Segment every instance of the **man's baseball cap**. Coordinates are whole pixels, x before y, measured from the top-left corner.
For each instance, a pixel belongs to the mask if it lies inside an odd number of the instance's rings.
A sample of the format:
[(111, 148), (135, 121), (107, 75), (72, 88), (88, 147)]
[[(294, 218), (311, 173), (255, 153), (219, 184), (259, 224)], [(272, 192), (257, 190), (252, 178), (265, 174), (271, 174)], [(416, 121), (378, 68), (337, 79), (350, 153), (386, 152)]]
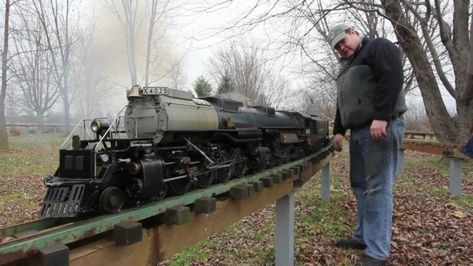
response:
[(350, 29), (351, 27), (345, 24), (342, 23), (337, 25), (331, 29), (328, 35), (328, 39), (331, 47), (333, 50), (339, 41), (340, 42), (346, 35), (346, 30)]

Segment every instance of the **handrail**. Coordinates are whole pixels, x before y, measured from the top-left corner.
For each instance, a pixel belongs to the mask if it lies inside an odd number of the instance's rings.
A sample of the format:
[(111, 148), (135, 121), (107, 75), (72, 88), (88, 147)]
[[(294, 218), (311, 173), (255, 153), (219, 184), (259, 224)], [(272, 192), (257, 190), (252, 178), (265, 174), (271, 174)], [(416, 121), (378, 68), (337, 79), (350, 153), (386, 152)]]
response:
[(119, 112), (118, 114), (112, 122), (110, 126), (106, 131), (101, 137), (97, 143), (94, 148), (94, 151), (98, 151), (97, 150), (99, 146), (103, 141), (108, 134), (109, 134), (113, 127), (114, 128), (115, 128), (114, 130), (116, 130), (116, 128), (113, 125), (116, 124), (117, 124), (117, 128), (118, 126), (117, 121), (119, 120), (121, 116), (120, 115), (125, 109), (127, 106), (126, 104)]
[(83, 123), (85, 124), (85, 120), (81, 120), (81, 121), (77, 123), (75, 127), (73, 128), (68, 136), (61, 145), (60, 148), (61, 149), (63, 149), (66, 144), (78, 127)]

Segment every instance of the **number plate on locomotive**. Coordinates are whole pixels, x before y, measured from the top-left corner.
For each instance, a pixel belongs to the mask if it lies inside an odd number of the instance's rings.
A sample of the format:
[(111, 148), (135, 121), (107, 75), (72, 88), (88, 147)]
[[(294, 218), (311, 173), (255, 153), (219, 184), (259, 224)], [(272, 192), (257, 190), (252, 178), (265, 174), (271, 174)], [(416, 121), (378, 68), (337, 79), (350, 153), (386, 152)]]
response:
[(145, 95), (167, 95), (169, 91), (170, 90), (166, 87), (143, 87), (143, 91), (142, 94)]

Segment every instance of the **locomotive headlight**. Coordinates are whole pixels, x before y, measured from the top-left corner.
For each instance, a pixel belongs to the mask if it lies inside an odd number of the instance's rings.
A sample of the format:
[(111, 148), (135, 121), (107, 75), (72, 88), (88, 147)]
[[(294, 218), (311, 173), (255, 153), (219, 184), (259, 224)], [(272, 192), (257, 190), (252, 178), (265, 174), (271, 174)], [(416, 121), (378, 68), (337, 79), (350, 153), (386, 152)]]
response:
[(93, 132), (95, 133), (99, 131), (100, 130), (100, 126), (101, 124), (99, 120), (93, 120), (90, 126), (90, 127), (92, 131)]
[(108, 129), (109, 125), (108, 123), (101, 121), (98, 119), (94, 119), (91, 124), (90, 127), (92, 132), (97, 133), (101, 133), (101, 131), (106, 130)]

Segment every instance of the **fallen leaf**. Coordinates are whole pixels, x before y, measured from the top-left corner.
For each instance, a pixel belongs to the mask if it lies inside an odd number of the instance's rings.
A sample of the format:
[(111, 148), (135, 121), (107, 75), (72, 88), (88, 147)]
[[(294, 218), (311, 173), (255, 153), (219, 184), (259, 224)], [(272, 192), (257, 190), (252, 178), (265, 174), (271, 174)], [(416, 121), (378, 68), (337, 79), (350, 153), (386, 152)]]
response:
[(459, 210), (458, 210), (454, 212), (453, 215), (455, 217), (461, 219), (466, 217), (468, 215), (463, 212)]

